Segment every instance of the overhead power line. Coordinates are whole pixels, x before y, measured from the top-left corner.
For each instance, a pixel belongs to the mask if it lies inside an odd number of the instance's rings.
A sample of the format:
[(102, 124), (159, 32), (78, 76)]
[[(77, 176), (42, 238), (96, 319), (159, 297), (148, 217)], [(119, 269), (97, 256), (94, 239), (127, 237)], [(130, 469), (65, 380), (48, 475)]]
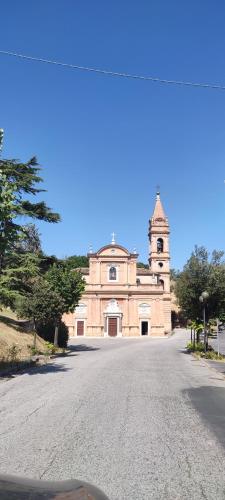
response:
[(17, 53), (9, 51), (0, 50), (0, 54), (8, 56), (12, 56), (18, 58), (26, 60), (54, 65), (83, 71), (96, 73), (109, 76), (148, 81), (165, 84), (174, 85), (194, 87), (205, 88), (219, 90), (225, 90), (225, 85), (216, 84), (210, 83), (204, 83), (187, 81), (179, 80), (171, 80), (150, 76), (146, 76), (126, 73), (124, 72), (117, 72), (108, 70), (89, 67), (83, 66), (57, 61), (45, 59)]

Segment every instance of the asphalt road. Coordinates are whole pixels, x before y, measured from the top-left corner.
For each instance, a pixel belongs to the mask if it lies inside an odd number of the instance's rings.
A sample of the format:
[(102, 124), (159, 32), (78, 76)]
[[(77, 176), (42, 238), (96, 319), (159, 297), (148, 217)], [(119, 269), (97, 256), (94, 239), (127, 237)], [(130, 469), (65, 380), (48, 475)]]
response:
[(186, 341), (186, 334), (181, 331), (169, 339), (112, 339), (74, 340), (71, 353), (67, 358), (60, 358), (49, 365), (0, 383), (0, 472), (46, 479), (84, 479), (102, 488), (111, 500), (206, 499), (218, 500), (225, 498), (225, 380), (223, 376), (183, 351)]

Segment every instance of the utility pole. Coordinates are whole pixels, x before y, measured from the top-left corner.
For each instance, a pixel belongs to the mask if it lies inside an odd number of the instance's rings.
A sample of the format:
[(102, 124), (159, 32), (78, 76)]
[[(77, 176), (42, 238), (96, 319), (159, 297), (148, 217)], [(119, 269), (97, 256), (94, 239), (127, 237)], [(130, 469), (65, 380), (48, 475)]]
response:
[(204, 333), (204, 351), (206, 352), (208, 349), (208, 335), (206, 327), (206, 304), (209, 297), (209, 293), (206, 291), (205, 291), (200, 295), (199, 300), (202, 303), (203, 307), (203, 315)]

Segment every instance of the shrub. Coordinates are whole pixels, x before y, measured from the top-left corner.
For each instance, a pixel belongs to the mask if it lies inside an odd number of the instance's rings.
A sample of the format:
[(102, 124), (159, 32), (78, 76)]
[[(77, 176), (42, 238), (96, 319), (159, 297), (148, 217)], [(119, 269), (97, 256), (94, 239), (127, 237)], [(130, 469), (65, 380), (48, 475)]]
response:
[(213, 350), (209, 350), (211, 351), (203, 352), (201, 353), (201, 357), (208, 359), (215, 360), (224, 360), (225, 358), (224, 356), (220, 354), (218, 356), (218, 353)]
[(53, 343), (49, 342), (45, 342), (46, 352), (46, 354), (54, 354), (56, 353), (58, 349), (57, 348)]
[(32, 345), (29, 345), (27, 346), (31, 352), (32, 357), (33, 356), (36, 355), (41, 354), (41, 351), (37, 349), (37, 348)]
[(204, 352), (204, 344), (200, 342), (198, 343), (189, 342), (186, 347), (189, 351), (194, 352)]
[(9, 361), (13, 363), (17, 362), (18, 360), (19, 355), (22, 349), (17, 346), (19, 345), (13, 344), (9, 347), (8, 352), (8, 357), (7, 355), (8, 361)]

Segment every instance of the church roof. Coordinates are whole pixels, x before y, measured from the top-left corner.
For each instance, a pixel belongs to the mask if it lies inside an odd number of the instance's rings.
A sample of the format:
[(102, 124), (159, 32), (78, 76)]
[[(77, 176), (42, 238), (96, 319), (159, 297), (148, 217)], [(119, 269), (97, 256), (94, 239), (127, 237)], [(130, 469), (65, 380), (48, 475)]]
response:
[(101, 255), (101, 256), (106, 257), (112, 257), (112, 259), (116, 257), (123, 257), (121, 256), (125, 255), (128, 257), (135, 257), (137, 260), (138, 255), (136, 251), (130, 252), (124, 247), (114, 242), (109, 244), (102, 247), (96, 252), (90, 252), (86, 255), (90, 258), (91, 257), (97, 257)]
[(82, 275), (88, 275), (89, 273), (89, 267), (78, 267), (80, 268), (76, 268), (75, 271), (80, 271)]
[(122, 252), (126, 253), (124, 254), (130, 255), (129, 251), (124, 247), (120, 245), (115, 243), (111, 243), (111, 244), (106, 245), (100, 248), (97, 253), (98, 255), (102, 253), (104, 251), (108, 249), (110, 250), (111, 249), (116, 249), (114, 250), (118, 249), (122, 250)]
[(166, 219), (166, 217), (162, 204), (160, 197), (160, 193), (158, 192), (157, 191), (156, 200), (155, 206), (152, 218), (155, 219)]
[(152, 275), (152, 271), (150, 269), (142, 268), (137, 267), (136, 275), (139, 276), (148, 275), (146, 276), (151, 275)]

